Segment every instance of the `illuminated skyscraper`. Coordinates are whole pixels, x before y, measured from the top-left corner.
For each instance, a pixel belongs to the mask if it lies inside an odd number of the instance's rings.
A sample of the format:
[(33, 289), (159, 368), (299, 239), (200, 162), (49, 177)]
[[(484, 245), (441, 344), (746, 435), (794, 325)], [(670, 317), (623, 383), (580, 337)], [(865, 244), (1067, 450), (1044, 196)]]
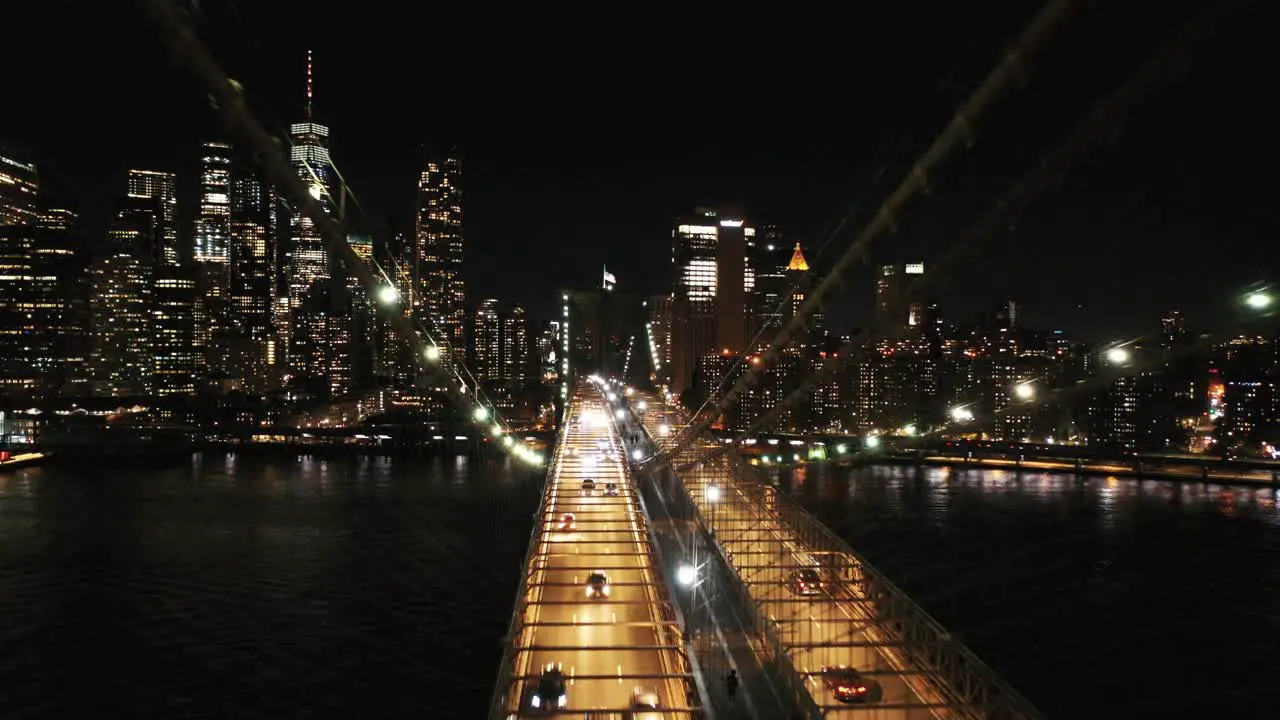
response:
[(671, 380), (674, 391), (678, 393), (690, 387), (699, 356), (713, 352), (739, 353), (745, 351), (747, 324), (746, 318), (747, 294), (754, 289), (754, 273), (746, 259), (747, 243), (755, 237), (755, 228), (747, 227), (740, 211), (702, 207), (697, 209), (694, 217), (678, 220), (673, 230), (673, 261), (675, 272), (675, 286), (672, 309)]
[(494, 299), (484, 299), (479, 302), (473, 325), (473, 364), (471, 369), (476, 379), (482, 381), (497, 380), (501, 375), (502, 358), (501, 335), (501, 323), (498, 311), (498, 301)]
[[(330, 215), (336, 210), (332, 195), (334, 172), (327, 144), (329, 135), (328, 127), (312, 121), (312, 106), (313, 94), (311, 54), (308, 50), (306, 122), (292, 124), (290, 133), (292, 140), (291, 163), (301, 179), (309, 186), (312, 195)], [(311, 287), (318, 281), (327, 280), (331, 275), (326, 244), (318, 229), (309, 217), (295, 209), (291, 217), (290, 232), (288, 291), (290, 309), (298, 308)]]
[(235, 333), (232, 351), (239, 356), (234, 371), (252, 390), (264, 390), (268, 384), (267, 370), (276, 366), (278, 340), (272, 321), (272, 314), (277, 268), (277, 210), (274, 189), (262, 181), (255, 168), (236, 168), (231, 187), (231, 238), (229, 259), (230, 273), (229, 298)]
[(501, 378), (514, 387), (524, 386), (530, 379), (530, 348), (528, 323), (524, 308), (518, 305), (513, 307), (510, 313), (503, 318), (502, 347), (502, 367)]
[(195, 259), (197, 263), (228, 263), (230, 254), (231, 192), (231, 145), (218, 142), (207, 142), (202, 145), (201, 162), (201, 186), (199, 212), (196, 222), (195, 249)]
[(38, 189), (38, 178), (36, 166), (11, 156), (6, 152), (0, 149), (0, 227), (16, 225), (33, 225), (37, 217), (36, 204)]
[(90, 305), (95, 348), (90, 365), (95, 392), (101, 395), (117, 397), (149, 394), (153, 388), (153, 324), (152, 309), (153, 259), (157, 247), (163, 248), (163, 199), (134, 194), (132, 190), (119, 207), (108, 230), (108, 247), (93, 265)]
[(202, 306), (194, 276), (188, 271), (160, 270), (152, 285), (151, 303), (153, 378), (153, 391), (160, 395), (191, 394), (197, 391), (202, 360), (196, 342), (196, 329), (202, 325)]
[[(419, 179), (415, 258), (418, 268), (420, 298), (414, 298), (419, 318), (441, 344), (461, 352), (465, 347), (465, 289), (462, 271), (464, 253), (463, 230), (463, 198), (460, 162), (456, 157), (450, 157), (441, 162), (428, 162)], [(451, 354), (446, 354), (446, 363)]]
[(161, 239), (152, 248), (154, 264), (158, 266), (177, 266), (183, 259), (178, 250), (176, 184), (174, 173), (156, 171), (131, 169), (127, 175), (127, 197), (131, 198), (155, 200), (159, 205), (160, 216), (158, 230)]
[(77, 377), (86, 355), (85, 338), (87, 320), (84, 316), (86, 296), (83, 249), (75, 234), (76, 216), (66, 209), (35, 210), (36, 216), (19, 225), (0, 226), (0, 395), (22, 395), (43, 396), (58, 393)]

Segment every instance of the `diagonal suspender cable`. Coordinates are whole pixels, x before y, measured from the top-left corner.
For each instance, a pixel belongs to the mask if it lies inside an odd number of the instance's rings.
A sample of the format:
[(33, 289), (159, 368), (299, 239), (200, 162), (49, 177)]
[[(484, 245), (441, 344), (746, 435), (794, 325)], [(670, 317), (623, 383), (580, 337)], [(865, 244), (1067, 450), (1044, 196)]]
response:
[[(1069, 172), (1074, 163), (1093, 147), (1112, 138), (1134, 108), (1150, 99), (1186, 72), (1194, 61), (1198, 47), (1213, 38), (1226, 22), (1251, 4), (1254, 0), (1233, 0), (1214, 5), (1189, 20), (1180, 31), (1141, 66), (1123, 85), (1097, 104), (1073, 132), (1043, 157), (1039, 165), (1017, 181), (973, 227), (924, 275), (909, 287), (906, 297), (918, 297), (922, 289), (935, 280), (943, 280), (948, 267), (962, 260), (984, 242), (995, 236), (1045, 191), (1057, 186)], [(765, 426), (807, 395), (814, 385), (827, 380), (874, 339), (864, 331), (842, 346), (834, 359), (812, 374), (785, 398), (738, 435), (738, 441)], [(716, 450), (695, 462), (701, 462), (723, 454), (731, 444)]]
[(670, 449), (661, 454), (667, 457), (685, 447), (707, 429), (728, 409), (745, 389), (757, 382), (760, 374), (779, 354), (795, 333), (803, 329), (811, 315), (820, 308), (827, 296), (839, 286), (845, 273), (858, 261), (873, 240), (896, 227), (896, 217), (916, 194), (927, 190), (929, 174), (956, 151), (973, 143), (972, 125), (1007, 91), (1025, 79), (1027, 63), (1044, 47), (1055, 32), (1082, 4), (1079, 0), (1050, 0), (1034, 17), (999, 63), (978, 88), (960, 107), (946, 127), (915, 164), (893, 193), (887, 198), (869, 224), (864, 227), (848, 250), (841, 256), (828, 275), (809, 296), (793, 317), (774, 339), (762, 356), (762, 361), (745, 373), (704, 418), (684, 430)]

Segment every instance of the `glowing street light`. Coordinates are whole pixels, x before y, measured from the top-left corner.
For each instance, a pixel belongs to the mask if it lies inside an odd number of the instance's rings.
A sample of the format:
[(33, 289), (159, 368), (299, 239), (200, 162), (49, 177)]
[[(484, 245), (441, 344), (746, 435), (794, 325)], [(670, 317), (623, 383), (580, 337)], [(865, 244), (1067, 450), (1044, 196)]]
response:
[(439, 361), (440, 357), (440, 350), (438, 346), (430, 345), (425, 349), (424, 354), (427, 360), (433, 362)]
[(489, 418), (489, 414), (487, 409), (482, 406), (478, 406), (475, 410), (473, 414), (473, 418), (478, 422), (482, 422)]
[(1256, 310), (1262, 310), (1267, 308), (1273, 303), (1273, 298), (1268, 294), (1264, 292), (1254, 292), (1245, 297), (1245, 304), (1250, 308)]
[(687, 587), (693, 585), (697, 578), (697, 568), (687, 564), (681, 564), (677, 570), (676, 578), (679, 583)]
[(399, 298), (399, 293), (395, 287), (388, 285), (381, 287), (379, 291), (379, 300), (384, 304), (390, 305), (396, 302)]
[(706, 499), (710, 502), (714, 503), (719, 501), (721, 497), (721, 491), (719, 487), (715, 485), (707, 485), (705, 492)]
[(615, 418), (619, 420), (625, 419), (626, 413), (624, 409), (620, 408), (615, 411)]
[(1122, 347), (1113, 347), (1106, 352), (1106, 359), (1111, 363), (1117, 365), (1127, 364), (1131, 360), (1131, 355), (1130, 351)]
[(1025, 383), (1020, 383), (1014, 387), (1015, 396), (1019, 399), (1024, 401), (1032, 399), (1035, 394), (1035, 386), (1029, 382), (1023, 382)]
[(616, 394), (611, 392), (607, 394), (607, 400), (611, 403), (616, 402), (617, 398)]
[(669, 425), (664, 423), (659, 425), (658, 430), (660, 436), (665, 437), (670, 436), (671, 429)]
[(872, 435), (865, 438), (865, 444), (867, 448), (873, 449), (879, 447), (880, 441), (877, 436)]
[(647, 404), (645, 400), (641, 400), (636, 403), (637, 409), (642, 412), (647, 410)]
[(644, 456), (642, 451), (638, 448), (631, 451), (631, 458), (636, 461), (641, 460)]
[(951, 409), (951, 417), (958, 422), (965, 422), (973, 420), (974, 415), (971, 409), (961, 406)]

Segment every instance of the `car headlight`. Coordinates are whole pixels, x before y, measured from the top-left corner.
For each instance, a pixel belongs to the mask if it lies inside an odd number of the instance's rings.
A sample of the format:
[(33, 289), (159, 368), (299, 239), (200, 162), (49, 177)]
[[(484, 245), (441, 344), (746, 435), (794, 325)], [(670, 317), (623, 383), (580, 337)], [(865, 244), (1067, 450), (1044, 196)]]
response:
[(603, 589), (603, 594), (607, 597), (609, 596), (611, 588), (609, 586), (605, 586)]
[(593, 589), (591, 587), (587, 587), (586, 589), (586, 593), (585, 593), (587, 597), (591, 597)]
[(531, 703), (532, 707), (537, 708), (541, 708), (541, 699), (539, 695), (536, 694), (531, 697)]
[(564, 707), (567, 703), (567, 694), (563, 694), (559, 697), (558, 704), (559, 707)]

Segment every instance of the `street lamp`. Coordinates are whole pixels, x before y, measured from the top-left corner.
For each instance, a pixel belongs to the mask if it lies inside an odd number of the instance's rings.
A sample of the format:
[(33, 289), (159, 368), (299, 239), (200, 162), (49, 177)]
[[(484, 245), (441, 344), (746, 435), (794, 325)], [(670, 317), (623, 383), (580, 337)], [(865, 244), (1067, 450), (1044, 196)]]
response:
[(866, 447), (872, 449), (877, 448), (880, 444), (880, 439), (876, 436), (872, 435), (865, 438), (865, 443)]
[(638, 448), (631, 451), (631, 458), (636, 461), (642, 460), (643, 456), (643, 452)]
[(715, 503), (719, 501), (721, 497), (721, 491), (719, 487), (715, 485), (708, 485), (705, 491), (705, 495), (707, 500), (712, 503)]
[(1107, 351), (1106, 356), (1107, 361), (1116, 365), (1122, 365), (1126, 364), (1130, 361), (1131, 357), (1130, 351), (1123, 347), (1113, 347)]
[(971, 421), (974, 416), (972, 410), (966, 407), (959, 406), (951, 409), (951, 415), (952, 419), (958, 422), (964, 422)]
[(476, 421), (481, 422), (487, 419), (489, 416), (487, 409), (482, 406), (478, 406), (473, 413), (473, 417)]
[(681, 564), (677, 570), (676, 578), (679, 583), (684, 586), (689, 587), (693, 585), (697, 578), (697, 569), (689, 564)]
[(427, 360), (434, 362), (440, 360), (440, 351), (439, 347), (435, 345), (432, 345), (427, 347), (424, 353)]
[(1014, 392), (1017, 398), (1024, 401), (1032, 399), (1035, 394), (1035, 388), (1033, 384), (1029, 382), (1024, 382), (1014, 386)]
[(379, 289), (379, 300), (383, 303), (389, 305), (394, 303), (399, 299), (399, 294), (396, 288), (387, 284)]
[(1262, 310), (1267, 308), (1272, 304), (1273, 298), (1268, 294), (1261, 291), (1251, 293), (1245, 297), (1245, 304), (1250, 308), (1256, 310)]

